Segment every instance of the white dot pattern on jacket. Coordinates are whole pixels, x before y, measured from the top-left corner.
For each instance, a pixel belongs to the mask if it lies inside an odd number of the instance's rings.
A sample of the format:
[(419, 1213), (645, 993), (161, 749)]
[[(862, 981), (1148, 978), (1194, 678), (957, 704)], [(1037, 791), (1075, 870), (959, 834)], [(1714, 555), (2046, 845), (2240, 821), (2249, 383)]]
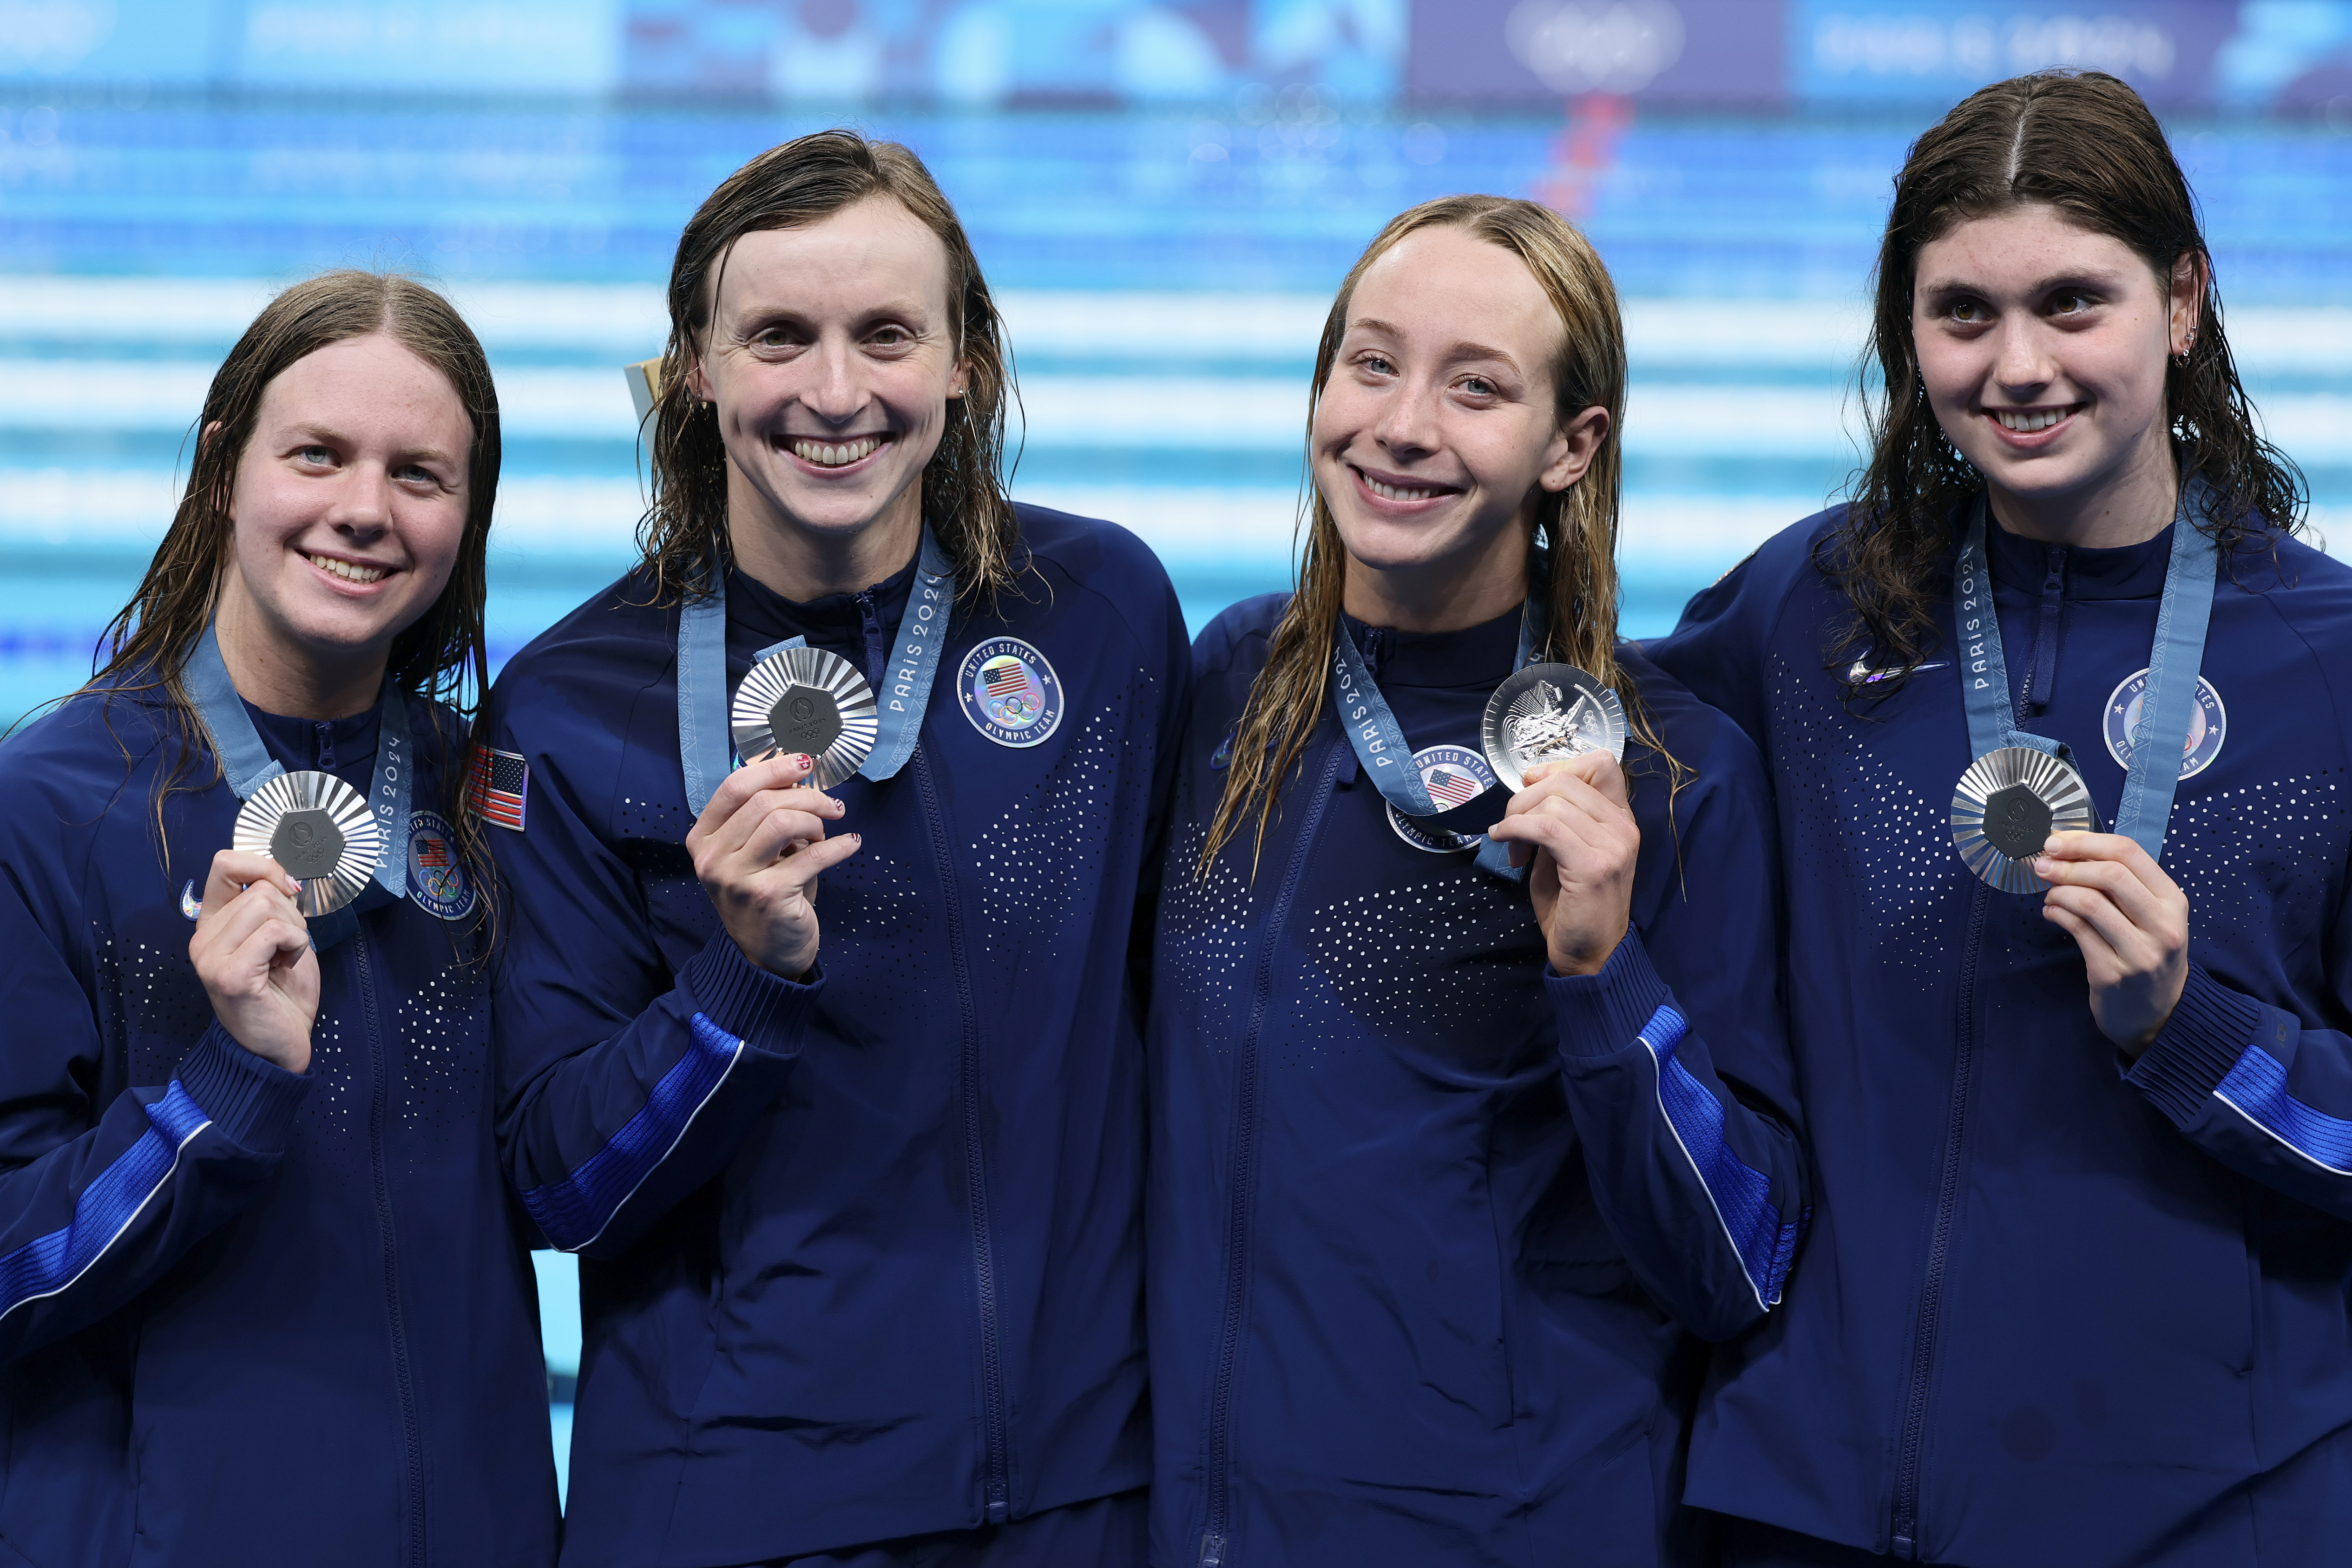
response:
[(2266, 921), (2281, 933), (2325, 928), (2331, 916), (2327, 869), (2344, 862), (2352, 817), (2343, 769), (2326, 769), (2268, 782), (2226, 789), (2179, 803), (2170, 822), (2162, 864), (2189, 898), (2192, 925), (2205, 929), (2239, 928), (2255, 920)]
[(400, 1116), (405, 1129), (423, 1135), (434, 1150), (448, 1149), (453, 1139), (469, 1140), (475, 1135), (487, 1066), (488, 1003), (479, 969), (451, 965), (416, 990), (402, 996), (394, 1010), (392, 1030), (400, 1046), (397, 1081), (403, 1091)]
[(1475, 870), (1466, 855), (1452, 873), (1343, 899), (1313, 910), (1301, 921), (1303, 939), (1335, 996), (1355, 1021), (1347, 1032), (1360, 1040), (1366, 1028), (1422, 1052), (1492, 1070), (1535, 1036), (1549, 1008), (1539, 988), (1528, 982), (1543, 957), (1541, 939), (1523, 887)]
[[(1051, 768), (981, 831), (968, 852), (982, 878), (984, 926), (992, 936), (1021, 931), (1040, 939), (1029, 958), (1064, 958), (1088, 946), (1094, 917), (1106, 912), (1091, 909), (1107, 844), (1129, 828), (1129, 818), (1148, 801), (1148, 788), (1129, 767), (1122, 779), (1120, 766), (1129, 693), (1121, 693), (1087, 723)], [(1086, 903), (1086, 915), (1074, 922), (1073, 913)]]
[(1196, 1038), (1216, 1041), (1222, 1052), (1248, 1024), (1247, 985), (1253, 949), (1250, 925), (1257, 891), (1246, 878), (1255, 834), (1255, 821), (1245, 822), (1203, 878), (1194, 874), (1206, 835), (1204, 825), (1190, 821), (1173, 834), (1164, 858), (1159, 913), (1161, 951), (1173, 972), (1173, 983), (1200, 1010), (1204, 1024)]
[(1939, 803), (1924, 797), (1874, 749), (1874, 727), (1856, 721), (1839, 706), (1833, 686), (1824, 697), (1818, 672), (1797, 672), (1777, 653), (1770, 656), (1768, 693), (1775, 720), (1769, 736), (1771, 764), (1781, 779), (1780, 810), (1794, 821), (1794, 855), (1842, 868), (1869, 918), (1859, 936), (1881, 962), (1925, 975), (1942, 973), (1950, 944), (1958, 939), (1973, 882), (1958, 858), (1951, 836), (1948, 796)]

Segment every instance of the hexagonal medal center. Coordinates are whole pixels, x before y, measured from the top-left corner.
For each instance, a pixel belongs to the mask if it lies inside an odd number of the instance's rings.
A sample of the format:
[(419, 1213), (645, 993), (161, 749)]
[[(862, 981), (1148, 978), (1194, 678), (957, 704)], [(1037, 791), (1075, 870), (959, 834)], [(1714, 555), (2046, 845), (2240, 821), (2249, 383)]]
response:
[(312, 807), (289, 811), (277, 825), (271, 838), (271, 857), (290, 874), (302, 882), (328, 877), (333, 873), (344, 849), (344, 837), (328, 811)]
[(2032, 789), (2021, 784), (2011, 784), (1993, 792), (1985, 801), (1983, 831), (1991, 846), (2012, 860), (2028, 860), (2040, 853), (2051, 832), (2054, 818), (2052, 807)]

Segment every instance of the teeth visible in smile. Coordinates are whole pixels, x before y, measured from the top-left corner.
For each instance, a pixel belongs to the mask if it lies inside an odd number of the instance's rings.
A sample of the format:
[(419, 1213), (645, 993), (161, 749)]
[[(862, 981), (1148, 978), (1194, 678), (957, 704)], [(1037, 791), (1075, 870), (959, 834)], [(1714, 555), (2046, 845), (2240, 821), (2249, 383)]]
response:
[(1415, 502), (1431, 498), (1441, 493), (1438, 489), (1398, 486), (1386, 484), (1363, 475), (1364, 484), (1380, 498), (1402, 502)]
[(2052, 426), (2064, 417), (2065, 411), (2021, 411), (1994, 410), (1995, 416), (2008, 430), (2020, 433), (2031, 433)]
[(322, 570), (355, 583), (366, 584), (379, 581), (388, 574), (385, 569), (354, 565), (321, 555), (312, 554), (307, 557), (311, 564)]
[(883, 443), (879, 437), (864, 437), (844, 444), (828, 444), (804, 440), (794, 441), (793, 447), (793, 454), (803, 461), (820, 466), (841, 466), (859, 461), (876, 450)]

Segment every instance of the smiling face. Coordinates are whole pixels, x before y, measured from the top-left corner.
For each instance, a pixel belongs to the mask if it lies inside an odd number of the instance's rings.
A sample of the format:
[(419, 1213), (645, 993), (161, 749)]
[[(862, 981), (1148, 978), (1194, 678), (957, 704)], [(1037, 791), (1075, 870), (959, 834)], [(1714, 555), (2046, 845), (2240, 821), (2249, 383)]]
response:
[(1951, 443), (1988, 480), (1996, 513), (2013, 531), (2078, 543), (2126, 543), (2150, 537), (2171, 521), (2174, 488), (2165, 391), (2167, 357), (2185, 350), (2195, 328), (2202, 276), (2194, 257), (2186, 257), (2168, 289), (2141, 256), (2119, 240), (2076, 227), (2048, 204), (2030, 204), (1964, 222), (1921, 249), (1916, 262), (1912, 334), (1931, 410)]
[(1583, 475), (1608, 428), (1605, 410), (1575, 410), (1563, 423), (1553, 382), (1563, 343), (1559, 312), (1518, 256), (1459, 227), (1435, 226), (1410, 233), (1363, 271), (1349, 299), (1345, 334), (1315, 409), (1310, 432), (1311, 471), (1349, 555), (1346, 601), (1350, 614), (1410, 630), (1444, 630), (1499, 615), (1523, 599), (1530, 527), (1543, 494), (1562, 491)]
[[(890, 535), (890, 554), (909, 554), (920, 517), (920, 475), (941, 441), (950, 398), (962, 395), (970, 372), (959, 355), (949, 307), (947, 251), (940, 239), (893, 197), (877, 194), (808, 226), (746, 233), (728, 251), (697, 368), (696, 394), (714, 402), (730, 468), (730, 526), (739, 558), (764, 581), (763, 559), (851, 549), (870, 531)], [(802, 574), (787, 565), (785, 589)]]
[[(380, 333), (337, 342), (300, 359), (268, 383), (235, 476), (231, 504), (236, 562), (224, 580), (218, 614), (222, 644), (240, 692), (270, 711), (313, 717), (340, 716), (373, 705), (392, 641), (428, 612), (451, 576), (467, 521), (471, 419), (448, 379), (390, 337)], [(322, 702), (339, 712), (312, 712)]]

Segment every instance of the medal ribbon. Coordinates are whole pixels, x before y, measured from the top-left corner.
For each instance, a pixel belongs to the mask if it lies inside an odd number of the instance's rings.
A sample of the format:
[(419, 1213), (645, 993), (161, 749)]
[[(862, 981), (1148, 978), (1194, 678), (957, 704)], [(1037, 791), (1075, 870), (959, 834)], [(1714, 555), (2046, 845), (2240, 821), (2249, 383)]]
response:
[[(919, 564), (907, 607), (893, 634), (890, 667), (877, 695), (877, 737), (857, 774), (877, 782), (894, 777), (912, 756), (940, 664), (957, 584), (952, 567), (927, 521), (922, 528)], [(677, 643), (678, 727), (681, 761), (689, 810), (698, 818), (734, 763), (726, 676), (726, 601), (722, 574), (709, 595), (682, 605)], [(806, 643), (798, 635), (761, 649), (754, 661)]]
[[(1338, 630), (1334, 674), (1339, 717), (1364, 772), (1387, 802), (1411, 819), (1442, 815), (1412, 760), (1413, 752), (1343, 623)], [(1545, 613), (1539, 601), (1532, 595), (1524, 602), (1513, 674), (1531, 662), (1543, 640)], [(1509, 866), (1507, 845), (1491, 839), (1483, 841), (1476, 856), (1479, 868), (1513, 881), (1523, 880), (1526, 869)]]
[[(2154, 860), (2159, 857), (2179, 777), (2180, 743), (2190, 732), (2217, 571), (2217, 551), (2212, 538), (2189, 520), (2192, 510), (2206, 511), (2206, 486), (2200, 476), (2183, 488), (2173, 524), (2173, 541), (2150, 655), (2147, 679), (2114, 831), (2137, 841)], [(2073, 762), (2064, 744), (2020, 730), (2014, 725), (2003, 648), (1987, 563), (1985, 496), (1979, 493), (1953, 573), (1955, 622), (1962, 650), (1963, 693), (1972, 758), (2006, 747), (2026, 747)]]
[[(379, 737), (365, 799), (379, 828), (381, 848), (373, 878), (374, 888), (355, 904), (309, 922), (313, 946), (323, 952), (357, 930), (356, 913), (404, 896), (414, 764), (404, 697), (387, 679), (379, 700)], [(182, 681), (211, 740), (225, 778), (241, 802), (262, 785), (287, 771), (269, 753), (237, 694), (218, 647), (215, 626), (207, 625), (182, 669)]]

